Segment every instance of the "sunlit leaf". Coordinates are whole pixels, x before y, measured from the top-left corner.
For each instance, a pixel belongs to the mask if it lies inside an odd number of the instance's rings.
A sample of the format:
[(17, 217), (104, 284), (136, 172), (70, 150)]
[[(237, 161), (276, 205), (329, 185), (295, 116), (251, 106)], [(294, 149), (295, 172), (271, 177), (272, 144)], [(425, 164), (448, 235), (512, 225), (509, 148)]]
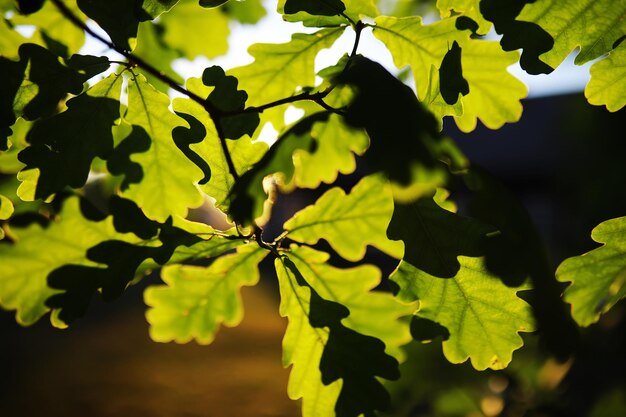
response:
[(341, 188), (333, 188), (320, 197), (315, 204), (300, 211), (284, 224), (284, 228), (288, 233), (289, 238), (299, 242), (310, 244), (315, 244), (321, 239), (325, 239), (339, 255), (348, 260), (355, 261), (362, 259), (365, 254), (367, 245), (371, 245), (395, 257), (400, 257), (401, 244), (389, 240), (386, 236), (386, 229), (393, 211), (393, 199), (390, 186), (377, 176), (369, 176), (361, 180), (347, 195)]
[(313, 126), (311, 132), (315, 145), (313, 150), (301, 149), (294, 151), (293, 156), (295, 171), (294, 183), (299, 187), (310, 188), (316, 188), (322, 183), (332, 184), (336, 179), (339, 173), (344, 174), (351, 174), (356, 168), (355, 155), (362, 155), (366, 150), (369, 144), (369, 139), (363, 130), (352, 129), (348, 126), (336, 115), (330, 115), (327, 121), (316, 122)]
[[(374, 0), (342, 0), (341, 3), (345, 6), (345, 10), (339, 10), (338, 6), (339, 1), (332, 0), (332, 7), (325, 7), (322, 9), (328, 11), (326, 15), (316, 15), (302, 11), (291, 14), (286, 14), (285, 9), (287, 1), (294, 1), (292, 0), (279, 0), (277, 8), (278, 13), (282, 14), (284, 20), (291, 22), (302, 22), (305, 26), (318, 27), (327, 27), (348, 24), (349, 21), (343, 16), (338, 15), (341, 11), (355, 22), (359, 21), (362, 17), (369, 17), (373, 18), (378, 16), (379, 12)], [(294, 3), (313, 3), (313, 1), (302, 1), (298, 0)], [(304, 7), (321, 9), (323, 7), (308, 6)], [(310, 8), (310, 12), (314, 11)], [(305, 11), (305, 8), (300, 9)]]
[(588, 326), (594, 323), (620, 300), (626, 296), (626, 216), (605, 221), (594, 228), (591, 235), (594, 241), (603, 244), (602, 246), (582, 255), (566, 259), (557, 269), (557, 280), (564, 282), (573, 282), (565, 291), (565, 300), (572, 305), (572, 314), (575, 320), (582, 326)]
[(517, 20), (536, 23), (549, 33), (555, 40), (553, 48), (539, 58), (555, 69), (575, 48), (580, 47), (580, 51), (574, 60), (576, 64), (581, 65), (605, 54), (615, 47), (615, 43), (626, 35), (626, 21), (623, 17), (626, 13), (626, 2), (610, 0), (579, 0), (566, 2), (554, 0), (537, 0), (526, 5)]
[(142, 127), (151, 138), (151, 146), (147, 152), (135, 154), (130, 158), (141, 165), (143, 169), (143, 180), (139, 183), (130, 185), (123, 195), (134, 200), (149, 218), (162, 222), (172, 215), (185, 216), (188, 209), (200, 206), (204, 200), (196, 184), (204, 177), (202, 171), (186, 157), (176, 146), (172, 138), (172, 129), (182, 124), (183, 120), (169, 111), (170, 99), (155, 89), (139, 74), (128, 85), (128, 111), (125, 117), (126, 122)]
[[(258, 263), (269, 253), (257, 245), (240, 246), (236, 253), (221, 256), (208, 267), (181, 265), (166, 266), (161, 273), (162, 278), (166, 285), (149, 287), (144, 294), (145, 303), (150, 307), (145, 315), (151, 326), (150, 333), (152, 339), (161, 342), (175, 341), (181, 344), (193, 339), (202, 344), (207, 344), (213, 341), (220, 324), (230, 327), (237, 326), (243, 318), (243, 309), (240, 293), (241, 287), (255, 285), (259, 279)], [(208, 256), (220, 255), (219, 252), (206, 254)]]
[(459, 100), (463, 106), (463, 116), (458, 114), (459, 108), (444, 106), (439, 100), (434, 109), (438, 115), (455, 115), (455, 119), (460, 129), (467, 132), (474, 130), (478, 118), (488, 127), (494, 129), (500, 128), (504, 123), (518, 121), (522, 112), (520, 100), (526, 96), (527, 90), (524, 84), (509, 73), (506, 69), (518, 60), (519, 55), (515, 52), (504, 52), (496, 42), (471, 39), (469, 31), (461, 31), (456, 28), (456, 18), (450, 18), (428, 25), (422, 25), (420, 17), (396, 18), (379, 16), (376, 20), (375, 36), (384, 42), (394, 56), (394, 63), (400, 68), (408, 64), (413, 71), (418, 97), (427, 103), (436, 102), (438, 95), (434, 94), (431, 69), (433, 65), (439, 69), (449, 48), (455, 41), (462, 47), (461, 64), (463, 70), (462, 74), (469, 84), (469, 93)]
[[(224, 154), (213, 122), (204, 108), (197, 103), (187, 99), (178, 98), (173, 100), (173, 107), (175, 111), (193, 116), (205, 127), (206, 133), (203, 140), (197, 144), (193, 144), (189, 147), (205, 160), (209, 162), (211, 173), (209, 182), (201, 186), (202, 190), (212, 197), (216, 199), (216, 206), (224, 210), (228, 207), (228, 197), (235, 182), (228, 168)], [(253, 143), (249, 137), (243, 137), (235, 141), (228, 140), (227, 145), (237, 172), (240, 175), (247, 171), (257, 160), (261, 158), (267, 149), (267, 144), (260, 142)], [(208, 96), (213, 89), (204, 85), (199, 78), (189, 78), (186, 87), (200, 96)]]
[(179, 0), (142, 0), (142, 9), (149, 15), (153, 18), (157, 17), (161, 14), (169, 10), (177, 4)]
[(37, 224), (24, 228), (11, 227), (12, 234), (16, 236), (17, 243), (9, 245), (0, 245), (0, 303), (4, 309), (16, 310), (16, 320), (23, 325), (31, 325), (50, 309), (45, 305), (46, 299), (55, 293), (47, 284), (47, 275), (60, 266), (70, 263), (84, 265), (94, 264), (84, 257), (87, 249), (105, 240), (119, 236), (115, 231), (110, 219), (99, 222), (90, 221), (81, 214), (78, 198), (71, 198), (66, 201), (58, 219), (45, 229)]
[[(47, 1), (44, 5), (42, 9), (33, 14), (27, 16), (17, 15), (11, 18), (11, 23), (19, 25), (33, 25), (37, 27), (37, 32), (36, 36), (42, 39), (48, 47), (59, 55), (64, 56), (69, 56), (74, 53), (78, 52), (85, 42), (85, 35), (82, 29), (78, 28), (59, 11), (52, 1)], [(82, 13), (75, 2), (64, 2), (71, 12), (84, 22), (86, 18)]]
[(523, 345), (523, 341), (518, 333), (534, 331), (534, 326), (530, 306), (515, 294), (526, 287), (511, 288), (504, 285), (499, 278), (490, 274), (485, 267), (481, 258), (471, 258), (463, 256), (458, 258), (461, 266), (457, 274), (452, 278), (437, 278), (403, 262), (391, 277), (400, 287), (399, 298), (409, 301), (419, 300), (419, 309), (415, 315), (434, 321), (446, 327), (451, 335), (443, 343), (443, 353), (451, 363), (462, 363), (469, 358), (475, 369), (504, 369), (512, 359), (512, 352)]
[(614, 112), (619, 110), (626, 105), (626, 79), (623, 75), (623, 70), (626, 66), (626, 43), (622, 42), (617, 48), (610, 52), (608, 56), (592, 65), (590, 69), (591, 78), (585, 90), (585, 95), (590, 104), (599, 105), (605, 105), (609, 111)]
[(451, 16), (455, 13), (462, 13), (463, 16), (466, 16), (477, 22), (479, 27), (478, 34), (486, 34), (491, 27), (491, 23), (484, 18), (480, 12), (479, 4), (481, 0), (437, 0), (437, 6), (440, 11), (441, 18), (446, 18)]
[(256, 23), (267, 14), (264, 6), (262, 0), (244, 0), (240, 1), (230, 1), (223, 9), (226, 14), (244, 24), (252, 24)]
[[(280, 44), (254, 44), (247, 50), (256, 60), (250, 64), (232, 69), (228, 73), (236, 77), (239, 81), (239, 87), (247, 92), (249, 96), (248, 105), (253, 106), (262, 105), (294, 94), (298, 87), (311, 87), (315, 85), (314, 60), (319, 51), (330, 47), (343, 32), (344, 28), (321, 29), (313, 34), (303, 34), (299, 33), (292, 35), (291, 42)], [(282, 114), (275, 111), (270, 117), (274, 123), (282, 124)], [(276, 114), (281, 117), (276, 119)]]
[[(283, 342), (283, 362), (285, 366), (292, 364), (293, 368), (288, 387), (288, 395), (294, 399), (303, 398), (303, 415), (307, 417), (315, 415), (333, 415), (331, 408), (336, 403), (334, 407), (337, 416), (357, 416), (362, 413), (369, 414), (374, 410), (387, 408), (389, 400), (388, 395), (375, 376), (391, 379), (397, 378), (397, 362), (391, 357), (384, 353), (385, 345), (381, 341), (353, 328), (362, 326), (369, 331), (380, 331), (388, 336), (392, 333), (407, 341), (406, 327), (396, 326), (389, 334), (390, 324), (386, 321), (374, 324), (370, 321), (359, 322), (360, 298), (354, 301), (355, 285), (345, 285), (369, 276), (370, 281), (359, 289), (367, 291), (378, 280), (376, 268), (364, 266), (348, 270), (312, 266), (308, 263), (325, 263), (328, 255), (308, 249), (303, 250), (292, 247), (292, 253), (275, 261), (281, 293), (281, 315), (289, 317), (289, 324)], [(372, 299), (372, 306), (382, 306), (380, 302), (396, 303), (395, 313), (389, 319), (397, 322), (399, 316), (409, 313), (414, 308), (396, 302), (390, 294), (386, 301), (383, 296), (377, 300)], [(344, 305), (336, 300), (342, 299), (348, 304)], [(355, 318), (350, 322), (354, 312)]]
[[(177, 71), (174, 71), (171, 65), (173, 60), (181, 57), (181, 52), (168, 46), (164, 39), (164, 29), (162, 25), (149, 22), (145, 22), (139, 25), (137, 40), (137, 46), (133, 53), (161, 71), (176, 83), (183, 84), (183, 79)], [(160, 80), (140, 68), (137, 68), (147, 79), (152, 84), (160, 91), (167, 92), (169, 87)]]
[(209, 58), (214, 58), (227, 52), (228, 48), (228, 37), (230, 33), (228, 24), (229, 18), (219, 9), (204, 9), (198, 6), (197, 0), (185, 0), (176, 5), (171, 11), (162, 15), (160, 21), (164, 29), (163, 39), (169, 47), (181, 51), (185, 58), (192, 60), (200, 55)]

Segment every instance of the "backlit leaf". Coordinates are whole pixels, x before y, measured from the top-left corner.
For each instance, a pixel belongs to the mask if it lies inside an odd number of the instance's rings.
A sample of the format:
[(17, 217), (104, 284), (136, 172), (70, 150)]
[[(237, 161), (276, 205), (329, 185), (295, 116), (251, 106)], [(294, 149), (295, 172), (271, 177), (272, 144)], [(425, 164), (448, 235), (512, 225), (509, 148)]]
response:
[(66, 201), (58, 219), (45, 229), (36, 224), (23, 228), (12, 227), (11, 231), (18, 241), (14, 244), (0, 245), (0, 304), (4, 309), (16, 310), (16, 320), (23, 325), (31, 325), (50, 310), (45, 304), (46, 299), (55, 293), (47, 284), (47, 277), (49, 273), (61, 266), (70, 263), (84, 265), (94, 265), (84, 257), (87, 249), (103, 241), (119, 236), (115, 231), (110, 218), (100, 222), (90, 221), (81, 214), (78, 198), (71, 198)]
[[(327, 10), (328, 15), (314, 15), (305, 11), (301, 11), (293, 14), (285, 14), (286, 2), (291, 0), (279, 0), (277, 8), (278, 13), (282, 14), (284, 20), (291, 22), (302, 22), (305, 26), (316, 27), (328, 27), (348, 24), (348, 20), (337, 12), (333, 16), (331, 9), (334, 11), (338, 10), (337, 6), (338, 2), (334, 0), (331, 8), (325, 7), (324, 10)], [(344, 14), (356, 22), (360, 20), (362, 16), (371, 17), (376, 17), (380, 14), (374, 0), (342, 0), (341, 2), (345, 7)], [(294, 3), (304, 4), (302, 3), (312, 3), (315, 1), (305, 0), (298, 0)], [(314, 6), (304, 6), (308, 8)], [(301, 10), (306, 10), (302, 7)]]
[[(205, 109), (197, 103), (188, 99), (176, 98), (173, 102), (173, 107), (176, 112), (187, 114), (192, 116), (204, 126), (206, 133), (203, 140), (197, 144), (193, 144), (189, 147), (205, 160), (209, 162), (211, 173), (209, 182), (201, 186), (202, 190), (210, 196), (216, 199), (216, 206), (224, 210), (228, 207), (228, 200), (231, 189), (235, 183), (234, 179), (229, 171), (223, 151), (213, 123)], [(240, 176), (247, 171), (267, 150), (267, 144), (260, 142), (253, 143), (249, 137), (243, 137), (235, 141), (228, 140), (227, 145), (237, 172)], [(188, 89), (203, 97), (208, 96), (213, 89), (204, 85), (199, 78), (189, 78), (186, 85)]]
[(386, 234), (386, 229), (393, 211), (393, 199), (390, 186), (378, 176), (368, 176), (362, 180), (346, 195), (342, 189), (336, 187), (323, 194), (314, 205), (307, 207), (296, 214), (284, 224), (284, 228), (288, 233), (289, 239), (309, 244), (315, 244), (321, 239), (325, 239), (339, 255), (350, 261), (358, 261), (364, 257), (367, 245), (372, 245), (392, 256), (400, 257), (401, 244), (388, 240)]
[(592, 65), (590, 69), (591, 78), (585, 90), (585, 95), (590, 104), (599, 105), (605, 105), (609, 111), (614, 112), (619, 110), (626, 105), (626, 80), (623, 69), (626, 67), (626, 43), (622, 42), (617, 48), (610, 52), (608, 56)]
[(169, 216), (177, 215), (184, 217), (188, 209), (200, 206), (204, 200), (196, 184), (204, 177), (202, 171), (186, 157), (176, 146), (172, 138), (172, 129), (182, 124), (183, 120), (171, 113), (168, 107), (170, 103), (169, 98), (152, 87), (143, 76), (139, 75), (129, 82), (128, 91), (128, 111), (124, 119), (129, 123), (142, 127), (151, 138), (151, 146), (147, 152), (135, 154), (130, 158), (141, 165), (143, 169), (143, 180), (139, 183), (130, 185), (122, 195), (135, 201), (149, 218), (163, 223)]
[(572, 314), (575, 320), (582, 326), (588, 326), (594, 323), (621, 299), (626, 297), (626, 216), (605, 221), (594, 228), (591, 235), (594, 241), (604, 244), (602, 246), (582, 255), (566, 259), (558, 268), (556, 274), (559, 281), (573, 283), (565, 290), (565, 300), (572, 305)]
[(478, 34), (486, 34), (491, 27), (491, 23), (482, 16), (479, 6), (480, 0), (437, 0), (437, 7), (440, 11), (441, 18), (446, 18), (451, 16), (455, 13), (462, 13), (463, 16), (466, 16), (477, 22), (479, 27)]
[(540, 0), (526, 4), (517, 20), (536, 23), (549, 33), (555, 40), (553, 48), (539, 58), (555, 69), (577, 46), (581, 48), (575, 59), (576, 64), (581, 65), (605, 54), (613, 49), (617, 41), (626, 35), (626, 21), (623, 17), (626, 13), (626, 2), (610, 0), (579, 0), (574, 1)]
[(220, 324), (230, 327), (238, 326), (243, 317), (243, 309), (240, 294), (241, 287), (255, 285), (260, 277), (257, 264), (269, 253), (264, 249), (255, 244), (240, 247), (236, 253), (221, 256), (207, 267), (184, 265), (174, 265), (165, 267), (160, 274), (166, 285), (149, 287), (145, 292), (144, 299), (149, 308), (146, 314), (147, 319), (151, 326), (150, 333), (152, 339), (161, 342), (175, 341), (181, 344), (193, 339), (202, 344), (207, 344), (212, 342)]
[(332, 184), (337, 179), (338, 173), (349, 174), (355, 170), (356, 166), (355, 155), (362, 155), (366, 150), (369, 144), (369, 137), (361, 130), (351, 128), (344, 123), (339, 116), (334, 114), (329, 116), (327, 121), (316, 122), (313, 126), (311, 132), (315, 145), (313, 150), (301, 149), (294, 151), (293, 156), (295, 171), (294, 183), (299, 187), (310, 188), (316, 188), (322, 183)]
[(227, 52), (228, 48), (228, 37), (230, 33), (228, 24), (229, 18), (219, 9), (204, 9), (198, 6), (197, 0), (185, 0), (176, 5), (171, 11), (162, 15), (160, 22), (164, 28), (163, 39), (169, 47), (176, 49), (182, 52), (185, 58), (192, 60), (200, 55), (209, 58), (214, 58)]
[(526, 287), (511, 288), (504, 285), (499, 278), (490, 274), (485, 267), (481, 258), (471, 258), (463, 256), (458, 258), (461, 267), (453, 278), (437, 278), (403, 262), (391, 277), (400, 287), (399, 298), (408, 301), (419, 300), (419, 310), (415, 313), (419, 317), (429, 319), (446, 327), (450, 335), (448, 339), (443, 341), (443, 353), (451, 363), (461, 363), (470, 358), (473, 367), (479, 370), (505, 368), (512, 359), (512, 352), (523, 345), (523, 341), (518, 333), (534, 331), (534, 326), (530, 306), (516, 295), (517, 291)]

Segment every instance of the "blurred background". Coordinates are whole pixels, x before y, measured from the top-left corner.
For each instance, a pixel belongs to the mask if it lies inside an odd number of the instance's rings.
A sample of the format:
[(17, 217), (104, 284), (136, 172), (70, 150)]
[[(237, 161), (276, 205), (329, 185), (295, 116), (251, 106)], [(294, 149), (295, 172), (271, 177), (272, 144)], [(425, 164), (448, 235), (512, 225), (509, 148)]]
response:
[[(281, 365), (281, 340), (287, 322), (278, 316), (278, 296), (270, 265), (264, 265), (264, 280), (258, 287), (243, 289), (246, 317), (236, 329), (221, 329), (215, 342), (209, 346), (152, 343), (149, 338), (142, 293), (146, 286), (160, 282), (154, 275), (129, 288), (123, 297), (110, 305), (94, 300), (87, 316), (66, 330), (53, 330), (45, 318), (29, 329), (16, 325), (12, 312), (0, 311), (0, 417), (52, 416), (137, 417), (299, 416), (299, 403), (286, 398), (288, 372)], [(590, 106), (581, 93), (588, 76), (588, 67), (575, 69), (567, 63), (551, 76), (524, 77), (530, 88), (530, 97), (524, 102), (523, 120), (493, 132), (481, 126), (469, 135), (459, 132), (452, 123), (445, 123), (445, 130), (465, 152), (469, 159), (499, 177), (522, 200), (547, 244), (555, 267), (565, 258), (596, 248), (589, 231), (605, 219), (626, 215), (626, 143), (623, 131), (626, 111), (610, 114), (603, 108)], [(581, 343), (574, 359), (560, 364), (540, 349), (534, 334), (524, 334), (525, 346), (514, 354), (513, 362), (507, 370), (477, 372), (468, 364), (452, 365), (443, 358), (439, 339), (427, 344), (413, 343), (407, 347), (408, 359), (402, 366), (403, 379), (388, 385), (395, 402), (389, 416), (424, 417), (559, 416), (626, 417), (626, 310), (623, 301), (594, 325), (581, 331)], [(230, 53), (216, 60), (177, 61), (174, 68), (187, 76), (198, 76), (210, 62), (228, 68), (247, 63), (246, 46), (254, 42), (284, 42), (300, 26), (281, 23), (277, 14), (271, 12), (256, 25), (248, 26), (231, 22)], [(267, 233), (276, 233), (284, 218), (313, 201), (325, 188), (313, 192), (301, 190), (280, 199)], [(353, 44), (349, 34), (331, 51), (325, 51), (316, 64), (318, 69), (335, 62)], [(391, 66), (390, 59), (374, 41), (361, 47), (371, 57)], [(386, 273), (393, 269), (394, 263), (371, 250), (365, 261), (378, 264)], [(392, 5), (419, 12), (423, 2), (400, 1)], [(358, 174), (338, 179), (343, 187), (351, 187), (358, 179)], [(101, 45), (87, 44), (86, 49), (101, 50)], [(265, 2), (272, 9), (275, 1)]]

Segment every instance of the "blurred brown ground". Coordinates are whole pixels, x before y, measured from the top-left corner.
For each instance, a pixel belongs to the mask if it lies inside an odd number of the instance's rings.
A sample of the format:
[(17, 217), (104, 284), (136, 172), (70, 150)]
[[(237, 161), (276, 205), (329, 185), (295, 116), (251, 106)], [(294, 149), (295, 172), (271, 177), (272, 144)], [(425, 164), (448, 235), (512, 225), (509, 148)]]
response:
[(281, 341), (286, 323), (278, 314), (278, 306), (267, 287), (243, 288), (246, 315), (239, 327), (233, 329), (221, 328), (215, 341), (210, 346), (200, 346), (193, 342), (184, 345), (155, 343), (150, 340), (143, 310), (137, 303), (132, 308), (116, 309), (94, 324), (87, 322), (65, 331), (49, 329), (49, 323), (42, 323), (33, 328), (13, 330), (13, 340), (6, 340), (6, 334), (0, 333), (0, 343), (14, 350), (12, 356), (1, 358), (3, 387), (0, 397), (0, 417), (66, 416), (102, 417), (117, 416), (141, 417), (294, 416), (299, 415), (299, 403), (288, 399), (286, 393), (288, 371), (281, 365)]

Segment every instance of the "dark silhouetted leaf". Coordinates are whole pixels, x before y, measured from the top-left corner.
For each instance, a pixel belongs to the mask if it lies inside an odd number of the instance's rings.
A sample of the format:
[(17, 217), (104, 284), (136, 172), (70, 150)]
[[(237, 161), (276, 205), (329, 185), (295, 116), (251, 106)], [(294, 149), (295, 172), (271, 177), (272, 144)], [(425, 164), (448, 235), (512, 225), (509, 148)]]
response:
[(130, 184), (135, 184), (140, 182), (143, 177), (143, 168), (140, 164), (131, 160), (131, 155), (137, 153), (142, 153), (148, 151), (151, 145), (150, 138), (144, 129), (140, 126), (133, 125), (131, 131), (128, 135), (113, 151), (107, 159), (107, 169), (114, 175), (125, 175), (120, 188), (122, 191), (126, 190)]
[(26, 15), (34, 13), (38, 11), (43, 7), (45, 0), (16, 0), (19, 12)]
[(461, 62), (461, 58), (462, 50), (458, 43), (454, 41), (450, 49), (444, 57), (439, 69), (440, 85), (441, 94), (445, 101), (450, 105), (454, 105), (459, 99), (459, 94), (466, 95), (470, 92), (468, 82), (463, 78), (463, 74)]
[[(203, 83), (207, 86), (215, 86), (215, 89), (208, 96), (207, 101), (216, 108), (225, 113), (240, 112), (244, 110), (246, 101), (248, 97), (247, 93), (242, 90), (237, 90), (238, 79), (233, 76), (226, 76), (222, 68), (217, 66), (213, 66), (204, 70), (202, 78)], [(246, 134), (252, 136), (260, 121), (259, 114), (256, 112), (233, 115), (222, 115), (215, 121), (219, 126), (225, 138), (232, 139), (237, 139)]]
[(520, 65), (530, 74), (549, 74), (555, 69), (538, 58), (543, 54), (551, 50), (554, 44), (554, 38), (541, 27), (535, 23), (515, 20), (524, 6), (535, 0), (512, 0), (508, 1), (494, 0), (481, 0), (480, 5), (480, 11), (484, 17), (494, 23), (495, 30), (503, 36), (500, 42), (502, 47), (506, 51), (513, 51), (519, 49), (523, 49), (520, 61)]
[(27, 138), (31, 145), (18, 154), (20, 161), (26, 164), (26, 170), (38, 168), (40, 172), (35, 197), (44, 199), (68, 186), (78, 188), (85, 184), (90, 170), (92, 160), (96, 157), (105, 159), (113, 148), (113, 139), (111, 128), (120, 116), (120, 98), (122, 83), (122, 77), (113, 74), (101, 81), (86, 92), (68, 101), (68, 110), (51, 118), (38, 121), (30, 131)]
[(345, 72), (338, 78), (338, 82), (356, 87), (357, 91), (354, 99), (348, 107), (345, 118), (350, 125), (364, 128), (370, 137), (370, 147), (364, 155), (370, 169), (383, 172), (392, 180), (406, 185), (412, 180), (412, 170), (415, 164), (433, 166), (435, 162), (432, 155), (424, 141), (440, 138), (437, 119), (418, 102), (413, 91), (393, 76), (381, 65), (362, 56), (357, 56)]
[(190, 127), (186, 128), (182, 126), (179, 126), (173, 129), (172, 134), (173, 139), (177, 147), (184, 153), (186, 157), (197, 165), (204, 172), (204, 178), (198, 182), (200, 184), (205, 184), (211, 179), (211, 170), (208, 163), (203, 158), (190, 148), (190, 144), (200, 143), (206, 137), (207, 133), (205, 126), (197, 119), (191, 115), (179, 112), (175, 112), (178, 116), (186, 120)]
[(77, 0), (77, 3), (82, 12), (101, 26), (110, 37), (114, 44), (118, 47), (128, 51), (134, 49), (134, 45), (140, 20), (146, 20), (147, 15), (140, 19), (142, 0)]
[(345, 6), (341, 0), (286, 0), (284, 7), (284, 14), (295, 14), (302, 11), (312, 15), (327, 16), (333, 16), (341, 14), (346, 9)]
[(387, 231), (387, 236), (393, 240), (402, 240), (405, 245), (404, 261), (419, 269), (439, 278), (452, 278), (458, 273), (460, 266), (457, 256), (480, 256), (484, 254), (484, 246), (487, 235), (493, 228), (473, 219), (461, 216), (442, 208), (431, 198), (424, 198), (409, 204), (403, 204), (396, 202), (392, 218)]

